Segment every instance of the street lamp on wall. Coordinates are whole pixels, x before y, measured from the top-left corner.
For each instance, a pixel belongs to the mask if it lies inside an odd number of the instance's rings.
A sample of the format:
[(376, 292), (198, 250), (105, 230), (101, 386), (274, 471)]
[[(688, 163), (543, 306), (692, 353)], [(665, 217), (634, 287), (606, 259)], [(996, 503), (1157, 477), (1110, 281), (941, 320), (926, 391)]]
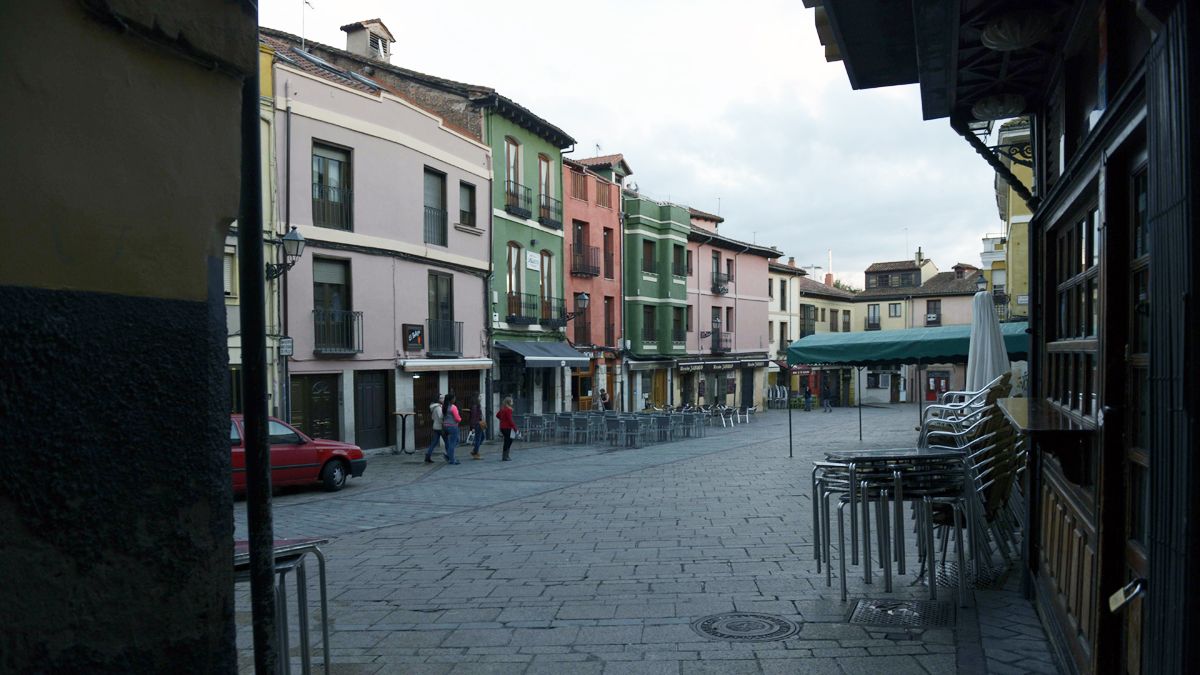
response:
[(578, 314), (586, 311), (590, 303), (590, 296), (585, 291), (576, 296), (575, 307), (576, 305), (576, 311), (566, 313), (565, 318), (566, 321), (572, 321)]
[(700, 337), (702, 340), (720, 332), (721, 322), (719, 315), (715, 315), (712, 319), (712, 331), (700, 331)]
[(982, 292), (987, 291), (987, 280), (981, 272), (977, 277), (976, 282), (977, 291)]
[(293, 267), (302, 255), (306, 242), (302, 235), (297, 231), (296, 227), (292, 226), (289, 232), (280, 239), (284, 249), (285, 263), (266, 263), (266, 279), (269, 281), (280, 277)]

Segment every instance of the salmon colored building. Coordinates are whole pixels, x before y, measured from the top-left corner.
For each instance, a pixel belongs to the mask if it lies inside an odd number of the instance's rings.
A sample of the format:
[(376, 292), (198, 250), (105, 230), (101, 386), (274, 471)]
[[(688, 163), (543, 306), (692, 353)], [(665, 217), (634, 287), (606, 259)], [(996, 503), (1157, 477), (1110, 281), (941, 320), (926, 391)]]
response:
[(574, 315), (566, 330), (568, 339), (576, 349), (590, 358), (589, 367), (572, 369), (570, 398), (579, 410), (599, 407), (602, 388), (609, 394), (609, 410), (617, 406), (626, 387), (621, 374), (621, 348), (623, 336), (622, 250), (623, 246), (621, 187), (624, 179), (633, 172), (620, 154), (576, 160), (563, 158), (563, 206), (566, 256), (565, 295)]

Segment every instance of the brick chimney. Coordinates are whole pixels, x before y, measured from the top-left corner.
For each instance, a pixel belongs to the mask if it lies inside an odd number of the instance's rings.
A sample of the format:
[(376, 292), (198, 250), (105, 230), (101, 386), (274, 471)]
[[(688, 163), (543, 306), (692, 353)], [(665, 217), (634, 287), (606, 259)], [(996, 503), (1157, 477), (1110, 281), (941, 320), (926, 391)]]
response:
[(834, 285), (834, 275), (830, 272), (825, 274), (824, 282), (826, 286), (833, 287)]
[(915, 261), (917, 266), (920, 267), (924, 259), (921, 247), (919, 247), (915, 255)]
[(350, 23), (339, 28), (347, 34), (346, 51), (361, 56), (390, 63), (391, 53), (391, 44), (395, 43), (395, 39), (379, 18)]
[(788, 259), (788, 266), (794, 268), (796, 267), (795, 262), (795, 258), (790, 256)]

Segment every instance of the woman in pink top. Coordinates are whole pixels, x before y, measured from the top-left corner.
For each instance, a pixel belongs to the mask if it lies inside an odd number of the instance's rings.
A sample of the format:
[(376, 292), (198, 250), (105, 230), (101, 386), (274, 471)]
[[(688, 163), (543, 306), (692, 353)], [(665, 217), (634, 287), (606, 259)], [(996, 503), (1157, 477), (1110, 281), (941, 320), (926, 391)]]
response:
[(461, 464), (455, 458), (455, 450), (459, 440), (459, 426), (462, 418), (455, 403), (456, 397), (452, 392), (445, 397), (443, 404), (443, 430), (446, 436), (446, 444), (447, 448), (446, 457), (447, 462), (454, 465)]

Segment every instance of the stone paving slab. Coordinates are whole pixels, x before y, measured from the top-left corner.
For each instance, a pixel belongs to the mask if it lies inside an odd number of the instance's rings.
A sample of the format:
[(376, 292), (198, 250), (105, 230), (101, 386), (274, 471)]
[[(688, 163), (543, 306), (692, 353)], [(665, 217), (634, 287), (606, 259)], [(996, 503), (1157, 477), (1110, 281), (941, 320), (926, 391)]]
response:
[[(858, 448), (856, 411), (839, 409), (832, 413), (794, 413), (795, 457), (789, 460), (784, 411), (762, 414), (751, 425), (710, 431), (709, 437), (632, 449), (541, 446), (518, 448), (515, 462), (500, 464), (485, 445), (485, 461), (424, 465), (420, 455), (374, 456), (367, 474), (340, 493), (288, 492), (275, 499), (277, 532), (328, 536), (332, 658), (339, 673), (536, 673), (945, 673), (962, 671), (972, 652), (990, 672), (1056, 672), (1032, 608), (1010, 588), (976, 593), (975, 607), (961, 612), (955, 628), (918, 630), (855, 626), (845, 623), (854, 599), (867, 597), (926, 598), (926, 588), (912, 585), (912, 573), (897, 577), (894, 593), (885, 595), (880, 577), (865, 585), (860, 567), (848, 567), (849, 604), (839, 601), (838, 579), (817, 571), (813, 556), (808, 476), (812, 460), (826, 450)], [(742, 643), (703, 638), (690, 625), (701, 617), (732, 610), (766, 613), (802, 623), (798, 635), (780, 642)], [(895, 447), (912, 443), (915, 407), (864, 410), (865, 447)], [(237, 599), (241, 665), (248, 673), (251, 662), (247, 588), (239, 585)], [(310, 573), (310, 598), (315, 598), (315, 574)]]

